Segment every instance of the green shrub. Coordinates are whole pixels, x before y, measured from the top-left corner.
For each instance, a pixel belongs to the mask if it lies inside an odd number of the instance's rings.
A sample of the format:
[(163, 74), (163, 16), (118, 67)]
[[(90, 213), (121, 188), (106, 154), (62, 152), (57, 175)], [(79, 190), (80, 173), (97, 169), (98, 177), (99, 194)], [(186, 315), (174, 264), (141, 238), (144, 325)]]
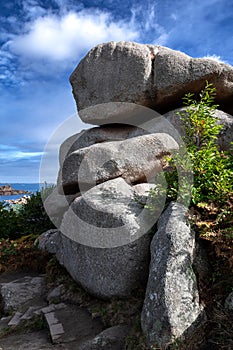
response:
[(32, 195), (26, 204), (22, 205), (18, 213), (18, 215), (21, 225), (21, 231), (22, 231), (24, 235), (36, 234), (40, 234), (51, 228), (54, 228), (54, 226), (51, 222), (44, 208), (42, 199), (41, 194), (41, 192), (37, 192), (37, 193)]
[[(185, 136), (183, 138), (185, 147), (181, 148), (179, 152), (170, 157), (167, 157), (168, 167), (169, 170), (165, 172), (165, 176), (167, 183), (167, 199), (180, 201), (186, 204), (191, 190), (191, 204), (214, 202), (218, 204), (224, 203), (228, 195), (233, 192), (233, 157), (232, 153), (220, 150), (217, 141), (218, 136), (224, 125), (218, 124), (218, 119), (215, 115), (216, 108), (219, 107), (214, 103), (215, 93), (215, 88), (207, 82), (205, 88), (201, 92), (199, 101), (195, 100), (193, 94), (189, 94), (185, 95), (184, 100), (185, 109), (178, 113), (181, 120)], [(153, 191), (164, 191), (164, 188), (158, 188), (150, 192), (149, 196), (154, 198), (155, 194)], [(192, 168), (193, 181), (190, 181), (191, 170), (190, 163)]]
[(13, 239), (18, 237), (19, 236), (20, 228), (20, 221), (18, 216), (16, 212), (8, 205), (1, 202), (0, 203), (0, 239), (4, 238), (8, 238)]
[[(29, 235), (34, 234), (38, 235), (49, 229), (54, 228), (54, 226), (50, 220), (44, 208), (42, 199), (41, 192), (36, 192), (38, 193), (32, 195), (28, 200), (26, 204), (21, 205), (17, 207), (17, 210), (10, 206), (0, 202), (0, 239), (3, 238), (15, 239), (20, 237), (23, 235)], [(47, 188), (45, 193), (42, 188), (42, 194), (46, 196), (51, 193), (52, 189)]]
[(218, 106), (214, 104), (214, 100), (216, 91), (212, 84), (207, 83), (205, 88), (200, 94), (200, 101), (196, 101), (191, 94), (187, 94), (184, 99), (184, 103), (186, 107), (186, 111), (179, 114), (183, 123), (185, 130), (185, 135), (183, 139), (186, 145), (188, 153), (193, 166), (194, 182), (192, 190), (192, 201), (195, 205), (200, 202), (207, 202), (212, 201), (221, 203), (225, 201), (227, 195), (233, 191), (233, 158), (232, 154), (226, 151), (220, 151), (217, 141), (219, 134), (224, 125), (218, 123), (218, 119), (215, 115), (215, 111)]

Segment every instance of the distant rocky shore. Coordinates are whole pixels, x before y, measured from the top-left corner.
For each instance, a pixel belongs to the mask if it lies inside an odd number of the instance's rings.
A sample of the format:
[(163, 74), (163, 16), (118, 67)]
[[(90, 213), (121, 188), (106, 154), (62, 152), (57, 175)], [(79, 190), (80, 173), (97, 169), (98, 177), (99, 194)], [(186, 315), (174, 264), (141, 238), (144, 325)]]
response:
[(31, 192), (23, 190), (17, 190), (11, 187), (11, 185), (3, 185), (5, 186), (0, 186), (0, 196), (8, 196), (22, 194), (30, 194)]

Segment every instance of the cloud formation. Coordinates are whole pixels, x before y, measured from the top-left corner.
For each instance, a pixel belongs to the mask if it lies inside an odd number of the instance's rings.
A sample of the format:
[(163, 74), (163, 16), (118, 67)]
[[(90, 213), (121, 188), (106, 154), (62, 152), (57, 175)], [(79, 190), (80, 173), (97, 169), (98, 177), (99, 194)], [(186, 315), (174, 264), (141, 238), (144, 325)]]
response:
[(114, 22), (109, 13), (97, 10), (91, 12), (88, 10), (83, 10), (77, 13), (71, 12), (60, 17), (57, 15), (52, 15), (41, 17), (27, 25), (28, 29), (27, 33), (17, 36), (12, 40), (8, 44), (10, 51), (18, 55), (29, 57), (39, 60), (44, 59), (55, 61), (69, 60), (73, 61), (87, 50), (98, 43), (112, 40), (116, 41), (125, 40), (133, 41), (139, 37), (139, 33), (130, 26), (130, 23), (126, 23), (122, 21)]

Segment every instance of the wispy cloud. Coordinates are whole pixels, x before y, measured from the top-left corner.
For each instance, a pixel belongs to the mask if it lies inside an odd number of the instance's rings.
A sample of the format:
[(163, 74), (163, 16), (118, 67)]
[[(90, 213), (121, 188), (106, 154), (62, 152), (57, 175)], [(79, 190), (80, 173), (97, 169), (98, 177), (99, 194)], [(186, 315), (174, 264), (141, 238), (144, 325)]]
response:
[(6, 162), (22, 159), (29, 159), (41, 157), (43, 154), (43, 152), (32, 152), (22, 151), (12, 146), (1, 144), (0, 145), (0, 161), (8, 161)]
[(137, 28), (139, 34), (138, 39), (139, 42), (157, 45), (166, 45), (168, 41), (169, 36), (169, 32), (164, 25), (160, 23), (158, 8), (158, 1), (147, 1), (149, 2), (138, 3), (131, 8), (132, 16), (130, 22), (133, 27)]

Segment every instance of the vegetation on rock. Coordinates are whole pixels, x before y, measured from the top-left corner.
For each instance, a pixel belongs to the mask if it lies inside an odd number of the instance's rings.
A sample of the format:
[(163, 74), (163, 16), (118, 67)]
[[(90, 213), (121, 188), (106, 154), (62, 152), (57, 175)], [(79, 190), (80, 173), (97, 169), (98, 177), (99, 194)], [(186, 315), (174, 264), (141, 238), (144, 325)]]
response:
[[(228, 294), (232, 291), (233, 279), (233, 152), (223, 151), (218, 146), (218, 135), (223, 130), (223, 125), (218, 124), (218, 120), (215, 116), (216, 104), (214, 104), (215, 88), (207, 82), (205, 88), (200, 94), (200, 100), (195, 100), (193, 94), (187, 94), (184, 98), (185, 109), (179, 115), (183, 126), (185, 147), (179, 153), (167, 158), (167, 171), (165, 175), (167, 183), (167, 190), (163, 186), (159, 186), (148, 193), (152, 204), (148, 207), (153, 213), (153, 207), (159, 191), (166, 191), (167, 201), (176, 200), (186, 204), (189, 208), (188, 216), (196, 234), (198, 242), (205, 247), (206, 257), (210, 266), (208, 277), (203, 280), (199, 275), (198, 280), (201, 300), (204, 304), (208, 318), (201, 329), (185, 344), (173, 344), (173, 349), (202, 349), (201, 345), (207, 343), (215, 349), (230, 349), (233, 343), (232, 330), (232, 315), (224, 309), (224, 302)], [(190, 189), (190, 174), (193, 175), (192, 184)]]

